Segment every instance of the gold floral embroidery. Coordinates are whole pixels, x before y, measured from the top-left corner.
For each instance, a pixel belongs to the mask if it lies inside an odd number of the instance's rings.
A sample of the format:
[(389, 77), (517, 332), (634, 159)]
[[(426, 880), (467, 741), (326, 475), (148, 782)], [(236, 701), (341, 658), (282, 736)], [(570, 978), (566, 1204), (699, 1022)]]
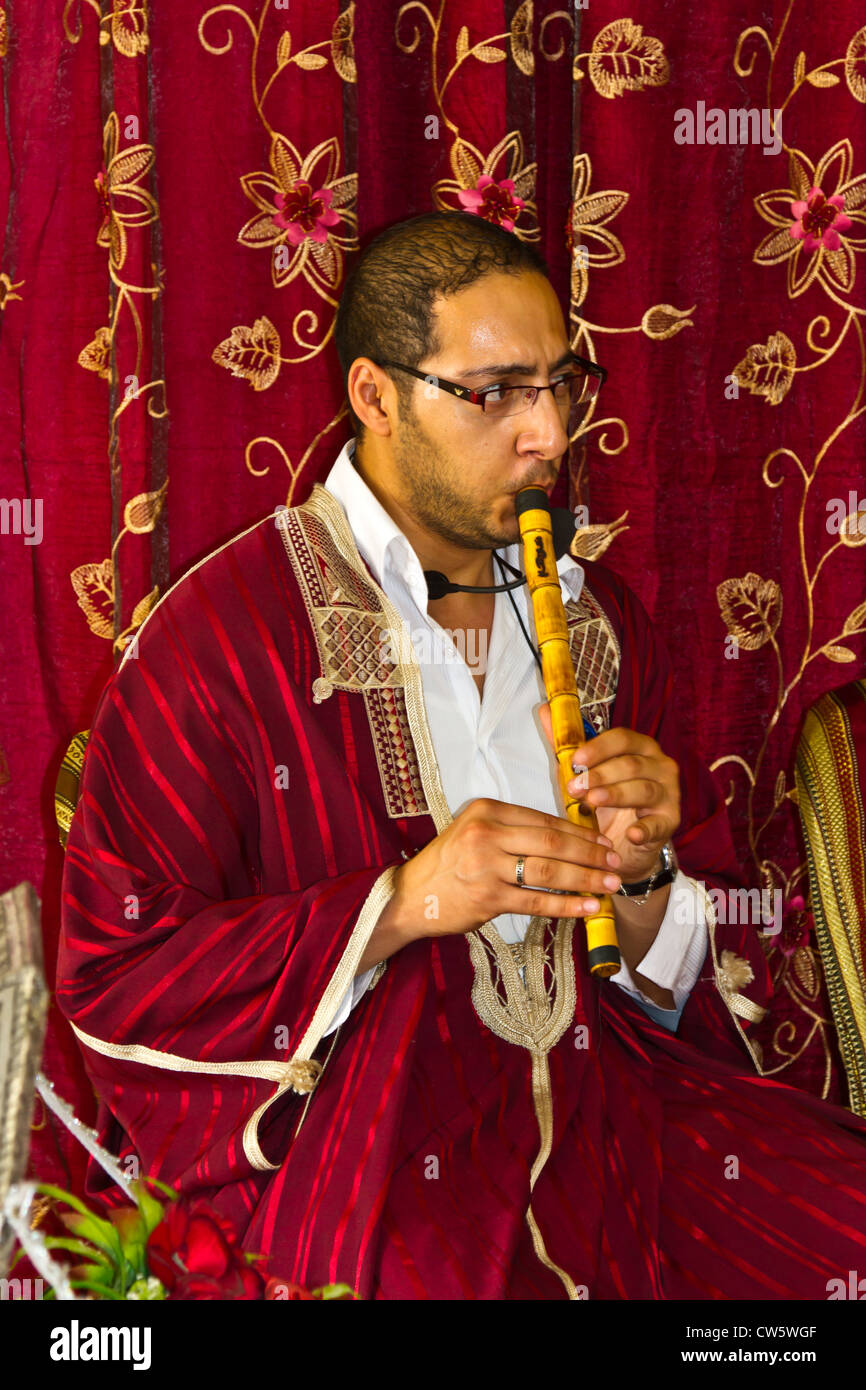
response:
[(717, 596), (722, 615), (731, 634), (735, 636), (739, 645), (747, 650), (758, 650), (772, 639), (780, 623), (782, 610), (782, 594), (779, 586), (774, 580), (764, 581), (756, 574), (750, 572), (742, 579), (728, 579), (717, 586)]
[(621, 95), (626, 91), (641, 91), (648, 87), (663, 85), (669, 81), (669, 66), (661, 41), (643, 33), (642, 27), (629, 18), (621, 18), (608, 24), (596, 35), (589, 54), (578, 54), (574, 61), (573, 75), (575, 82), (585, 76), (579, 67), (580, 58), (588, 57), (588, 74), (596, 92), (603, 97), (612, 99)]
[[(522, 136), (518, 131), (510, 131), (484, 159), (478, 147), (459, 137), (453, 144), (450, 156), (456, 179), (443, 179), (434, 184), (432, 193), (435, 205), (440, 210), (465, 210), (469, 207), (488, 220), (497, 222), (525, 241), (534, 241), (540, 237), (534, 198), (536, 169), (535, 161), (526, 166)], [(523, 225), (521, 220), (525, 215), (530, 225)]]
[(512, 58), (516, 66), (527, 76), (532, 76), (534, 72), (534, 55), (532, 49), (533, 17), (533, 0), (524, 0), (515, 13), (510, 26), (509, 39)]
[(570, 546), (570, 553), (577, 559), (599, 560), (616, 537), (629, 527), (623, 524), (629, 513), (625, 511), (614, 522), (606, 523), (588, 524), (576, 530), (574, 539)]
[(116, 270), (123, 268), (127, 253), (127, 228), (143, 228), (157, 219), (158, 211), (154, 198), (139, 182), (152, 170), (154, 151), (151, 145), (142, 143), (119, 150), (119, 120), (116, 112), (111, 112), (104, 128), (104, 168), (98, 173), (94, 182), (103, 202), (104, 214), (102, 224), (97, 235), (97, 243), (109, 250), (111, 262)]
[[(86, 0), (95, 14), (100, 27), (99, 44), (105, 47), (113, 41), (116, 49), (123, 56), (133, 58), (145, 52), (149, 44), (147, 6), (134, 0), (113, 0), (111, 14), (102, 15), (98, 0)], [(77, 30), (70, 30), (68, 18), (75, 0), (67, 0), (63, 15), (64, 34), (70, 42), (77, 43), (81, 37), (82, 29), (80, 23)]]
[(768, 404), (777, 405), (784, 399), (793, 381), (796, 369), (796, 348), (784, 332), (775, 332), (765, 345), (755, 344), (749, 347), (745, 356), (734, 369), (732, 374), (736, 383), (746, 387), (752, 394), (764, 397)]
[[(158, 491), (139, 494), (129, 500), (124, 510), (124, 525), (114, 543), (111, 557), (101, 562), (82, 565), (71, 572), (70, 578), (79, 605), (84, 613), (91, 631), (99, 637), (111, 639), (114, 634), (114, 582), (117, 548), (125, 534), (147, 534), (153, 531), (162, 511), (168, 484), (167, 480)], [(130, 625), (118, 634), (114, 641), (115, 651), (122, 652), (132, 642), (134, 634), (157, 603), (159, 596), (158, 587), (154, 587), (134, 608)]]
[(355, 4), (353, 0), (348, 7), (339, 15), (332, 28), (331, 43), (331, 54), (334, 68), (345, 82), (354, 83), (358, 80), (353, 41)]
[(852, 38), (847, 48), (844, 63), (845, 77), (850, 92), (858, 101), (866, 103), (866, 27), (859, 29)]
[(646, 336), (654, 340), (666, 340), (676, 335), (684, 328), (694, 326), (688, 315), (695, 311), (695, 304), (688, 310), (679, 310), (671, 305), (663, 303), (651, 307), (643, 315), (640, 326)]
[[(354, 0), (336, 16), (325, 39), (293, 53), (290, 30), (281, 31), (272, 50), (265, 41), (265, 23), (273, 18), (273, 5), (263, 2), (256, 20), (233, 4), (218, 4), (205, 12), (198, 23), (198, 38), (207, 52), (218, 56), (231, 50), (233, 39), (217, 46), (205, 36), (205, 27), (218, 15), (245, 23), (252, 40), (251, 93), (255, 109), (270, 140), (268, 168), (239, 176), (243, 191), (258, 210), (239, 230), (239, 243), (253, 249), (266, 249), (269, 253), (271, 282), (276, 289), (307, 285), (331, 311), (321, 329), (319, 312), (307, 306), (291, 317), (291, 338), (300, 350), (296, 356), (283, 355), (282, 342), (288, 335), (263, 314), (235, 327), (212, 351), (212, 360), (260, 392), (274, 384), (283, 365), (298, 365), (315, 357), (331, 341), (346, 253), (357, 248), (357, 173), (338, 174), (342, 148), (336, 136), (324, 138), (304, 157), (285, 133), (275, 128), (267, 114), (270, 97), (280, 89), (277, 80), (293, 68), (309, 74), (329, 68), (328, 55), (341, 81), (353, 85), (357, 79), (354, 46)], [(291, 478), (287, 500), (290, 505), (302, 470), (320, 440), (346, 416), (345, 403), (319, 432), (295, 466), (280, 441), (269, 435), (256, 436), (245, 445), (245, 465), (251, 476), (264, 477), (271, 467), (254, 468), (251, 454), (260, 445), (270, 445), (282, 459)], [(261, 83), (262, 57), (273, 52), (268, 78)]]
[[(791, 868), (768, 856), (762, 842), (780, 815), (788, 815), (798, 795), (796, 786), (788, 787), (786, 768), (765, 768), (771, 737), (813, 662), (822, 657), (833, 663), (853, 663), (858, 657), (849, 640), (866, 632), (866, 604), (859, 603), (822, 645), (814, 644), (815, 616), (821, 600), (816, 588), (824, 566), (838, 549), (866, 545), (866, 516), (856, 504), (831, 528), (825, 511), (810, 517), (808, 502), (818, 502), (817, 477), (829, 451), (859, 414), (866, 384), (866, 351), (858, 318), (863, 310), (847, 301), (856, 276), (855, 253), (866, 248), (866, 174), (852, 176), (853, 152), (850, 140), (838, 140), (815, 164), (800, 150), (781, 142), (788, 162), (789, 186), (757, 196), (754, 209), (772, 228), (752, 257), (759, 267), (787, 263), (787, 298), (800, 298), (809, 287), (819, 288), (845, 312), (835, 325), (822, 313), (807, 323), (804, 335), (808, 357), (787, 334), (775, 331), (764, 344), (752, 343), (729, 380), (774, 405), (786, 404), (797, 375), (825, 367), (850, 332), (860, 356), (860, 382), (852, 403), (822, 443), (809, 441), (814, 461), (805, 461), (794, 447), (775, 448), (764, 460), (761, 479), (772, 490), (793, 479), (801, 495), (787, 504), (798, 511), (801, 594), (785, 597), (785, 611), (805, 618), (806, 636), (798, 655), (781, 635), (783, 596), (780, 585), (754, 573), (726, 580), (716, 588), (720, 611), (729, 632), (744, 650), (769, 649), (777, 670), (776, 697), (762, 719), (763, 738), (751, 762), (735, 753), (714, 760), (712, 770), (728, 766), (745, 774), (747, 799), (744, 814), (751, 858), (764, 890), (782, 893), (786, 923), (809, 909), (799, 892), (808, 871), (803, 861)], [(805, 51), (797, 54), (787, 92), (778, 90), (778, 45), (762, 26), (750, 26), (738, 36), (733, 63), (738, 77), (751, 77), (760, 51), (769, 57), (766, 98), (777, 83), (775, 101), (790, 126), (797, 108), (792, 103), (800, 89), (830, 89), (841, 85), (834, 69), (842, 69), (852, 98), (865, 100), (866, 28), (853, 35), (845, 54), (810, 69)], [(786, 955), (772, 937), (762, 940), (777, 993), (787, 992), (804, 1023), (805, 1038), (797, 1041), (797, 1021), (787, 1018), (768, 1039), (780, 1063), (764, 1074), (783, 1072), (817, 1037), (824, 1050), (826, 1095), (833, 1069), (826, 1023), (815, 1009), (819, 982), (811, 946), (798, 946)], [(816, 557), (810, 538), (838, 532)], [(772, 469), (778, 459), (787, 463), (787, 475)], [(733, 801), (737, 789), (731, 780), (727, 802)], [(767, 803), (763, 815), (757, 810), (761, 795)], [(810, 108), (809, 131), (816, 129)]]
[(13, 300), (21, 300), (22, 296), (17, 295), (14, 291), (23, 286), (26, 281), (12, 282), (9, 276), (5, 273), (0, 273), (0, 313), (4, 310), (9, 302)]
[[(572, 262), (571, 299), (573, 311), (584, 301), (589, 283), (587, 271), (590, 266), (611, 267), (625, 260), (625, 252), (620, 239), (606, 229), (606, 224), (613, 220), (627, 203), (629, 194), (615, 189), (590, 194), (592, 168), (589, 155), (579, 154), (573, 160), (572, 183), (572, 202), (570, 216), (573, 255)], [(599, 244), (601, 250), (593, 250), (581, 245), (585, 237)], [(577, 254), (573, 248), (580, 248)]]
[(88, 370), (95, 371), (100, 377), (109, 380), (111, 376), (110, 363), (111, 348), (112, 344), (110, 330), (106, 327), (100, 327), (97, 331), (95, 338), (82, 349), (77, 358), (78, 364)]
[[(816, 166), (798, 149), (789, 150), (790, 187), (761, 194), (754, 200), (757, 212), (776, 229), (765, 237), (754, 253), (755, 262), (765, 266), (787, 261), (789, 298), (799, 297), (816, 280), (837, 303), (839, 294), (848, 294), (853, 287), (855, 276), (854, 252), (866, 250), (866, 239), (845, 234), (849, 227), (866, 229), (866, 173), (851, 178), (853, 155), (850, 139), (840, 140), (823, 155)], [(823, 235), (820, 246), (808, 248), (809, 225)], [(798, 215), (792, 207), (820, 202), (819, 206)], [(835, 249), (825, 244), (827, 230), (834, 232)], [(802, 224), (802, 235), (792, 234), (792, 230)], [(832, 206), (834, 197), (841, 201), (842, 207)], [(821, 199), (812, 196), (817, 189)], [(808, 220), (811, 215), (815, 220), (812, 225)]]
[(252, 328), (244, 325), (234, 327), (229, 338), (224, 340), (213, 350), (212, 360), (219, 365), (226, 367), (233, 375), (248, 380), (255, 391), (266, 390), (273, 382), (279, 373), (282, 358), (280, 352), (281, 347), (279, 333), (273, 324), (265, 315), (256, 320)]
[[(251, 248), (285, 248), (285, 255), (271, 254), (271, 271), (274, 288), (283, 288), (300, 273), (319, 294), (328, 297), (343, 277), (343, 251), (357, 246), (357, 222), (353, 207), (357, 192), (357, 174), (338, 177), (339, 144), (335, 136), (321, 142), (303, 159), (293, 144), (284, 135), (274, 134), (269, 155), (272, 173), (258, 171), (241, 176), (242, 189), (260, 211), (242, 227), (237, 240)], [(342, 234), (332, 229), (341, 222), (346, 230)]]

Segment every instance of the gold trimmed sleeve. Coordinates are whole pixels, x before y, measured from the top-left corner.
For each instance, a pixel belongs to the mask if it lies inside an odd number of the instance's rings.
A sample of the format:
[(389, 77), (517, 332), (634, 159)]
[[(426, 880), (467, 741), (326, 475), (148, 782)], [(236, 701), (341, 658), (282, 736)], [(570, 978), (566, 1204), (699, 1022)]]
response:
[[(317, 1085), (323, 1066), (312, 1055), (319, 1045), (329, 1022), (354, 976), (370, 937), (382, 912), (395, 891), (394, 878), (398, 865), (390, 865), (378, 876), (362, 906), (348, 942), (295, 1053), (289, 1060), (253, 1060), (206, 1062), (159, 1050), (137, 1043), (115, 1044), (88, 1034), (72, 1023), (73, 1031), (84, 1046), (104, 1056), (170, 1071), (217, 1076), (236, 1076), (276, 1082), (276, 1091), (255, 1109), (246, 1122), (243, 1133), (243, 1147), (246, 1158), (255, 1170), (268, 1171), (280, 1167), (266, 1160), (259, 1143), (258, 1124), (271, 1105), (289, 1090), (307, 1096)], [(384, 972), (386, 961), (377, 966), (370, 988), (376, 985)]]

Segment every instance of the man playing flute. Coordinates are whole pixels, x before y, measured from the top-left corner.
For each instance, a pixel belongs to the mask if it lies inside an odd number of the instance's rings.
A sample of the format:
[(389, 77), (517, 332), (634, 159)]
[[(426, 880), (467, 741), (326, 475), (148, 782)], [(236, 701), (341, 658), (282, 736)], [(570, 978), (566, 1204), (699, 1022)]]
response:
[[(866, 1260), (866, 1121), (764, 1076), (748, 1033), (766, 1005), (770, 983), (755, 925), (715, 909), (741, 883), (723, 799), (677, 725), (670, 660), (636, 595), (608, 567), (564, 553), (557, 565), (587, 735), (574, 786), (598, 814), (599, 835), (564, 819), (526, 586), (506, 587), (522, 567), (514, 494), (531, 483), (552, 491), (567, 451), (571, 411), (585, 407), (604, 373), (573, 355), (560, 305), (535, 250), (471, 214), (429, 214), (386, 229), (363, 254), (344, 290), (335, 331), (356, 435), (304, 503), (277, 510), (198, 564), (158, 602), (99, 702), (67, 849), (57, 1001), (75, 1029), (100, 1103), (100, 1130), (107, 1145), (183, 1192), (209, 1196), (279, 1277), (308, 1286), (343, 1280), (368, 1299), (826, 1299), (828, 1280)], [(610, 980), (589, 975), (582, 919), (611, 894), (623, 964)], [(440, 592), (431, 571), (462, 588)]]

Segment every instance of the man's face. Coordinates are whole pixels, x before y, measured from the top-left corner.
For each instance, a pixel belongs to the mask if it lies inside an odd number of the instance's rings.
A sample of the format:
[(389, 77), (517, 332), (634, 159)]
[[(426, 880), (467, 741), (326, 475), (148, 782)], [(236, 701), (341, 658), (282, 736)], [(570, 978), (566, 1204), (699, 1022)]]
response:
[[(550, 391), (541, 391), (532, 408), (500, 419), (486, 414), (481, 407), (415, 380), (409, 413), (402, 412), (392, 434), (393, 459), (404, 502), (419, 523), (443, 538), (466, 548), (492, 549), (518, 540), (519, 528), (514, 508), (514, 495), (523, 485), (540, 484), (550, 491), (568, 445), (567, 414)], [(546, 385), (571, 359), (562, 312), (549, 280), (533, 271), (516, 275), (491, 273), (455, 295), (436, 301), (435, 312), (439, 351), (422, 362), (417, 370), (477, 390), (493, 385)]]

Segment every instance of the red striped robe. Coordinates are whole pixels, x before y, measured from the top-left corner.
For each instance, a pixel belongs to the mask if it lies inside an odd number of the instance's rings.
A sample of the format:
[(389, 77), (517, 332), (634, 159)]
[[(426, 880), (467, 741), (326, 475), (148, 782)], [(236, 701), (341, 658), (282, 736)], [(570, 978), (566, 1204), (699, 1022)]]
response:
[[(246, 1248), (266, 1256), (265, 1272), (310, 1285), (345, 1280), (367, 1298), (826, 1298), (827, 1280), (866, 1264), (866, 1121), (761, 1075), (747, 1028), (767, 1001), (768, 975), (754, 926), (711, 923), (711, 951), (673, 1036), (616, 985), (589, 977), (582, 923), (534, 918), (528, 950), (553, 1001), (549, 1017), (522, 1017), (518, 986), (497, 984), (509, 964), (481, 934), (417, 940), (393, 956), (337, 1034), (321, 1040), (390, 891), (393, 871), (451, 820), (435, 768), (417, 664), (393, 666), (375, 639), (396, 618), (360, 557), (340, 505), (318, 485), (305, 504), (264, 520), (199, 564), (159, 602), (99, 702), (66, 853), (57, 1000), (76, 1030), (100, 1104), (99, 1130), (107, 1145), (183, 1192), (208, 1196), (237, 1225)], [(653, 735), (682, 770), (682, 826), (673, 840), (684, 872), (722, 890), (741, 882), (724, 805), (709, 774), (682, 742), (673, 710), (670, 662), (636, 596), (607, 568), (586, 561), (586, 594), (573, 628), (592, 620), (619, 661), (606, 720)], [(592, 661), (577, 673), (587, 704), (593, 703)], [(92, 1168), (87, 1192), (102, 1192), (106, 1181)]]

